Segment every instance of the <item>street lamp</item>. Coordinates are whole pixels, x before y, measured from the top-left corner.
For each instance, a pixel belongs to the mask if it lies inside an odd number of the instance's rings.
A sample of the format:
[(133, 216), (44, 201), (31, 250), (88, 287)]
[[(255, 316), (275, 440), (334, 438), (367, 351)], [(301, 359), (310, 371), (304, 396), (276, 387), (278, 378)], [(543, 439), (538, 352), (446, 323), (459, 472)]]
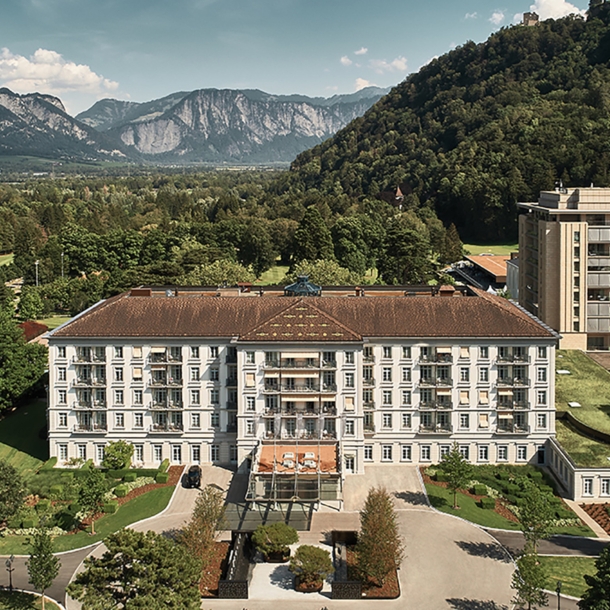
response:
[(12, 573), (15, 569), (12, 565), (15, 559), (15, 555), (11, 555), (5, 562), (6, 568), (9, 573), (9, 588), (11, 592), (13, 591), (12, 574)]
[(38, 288), (39, 282), (38, 270), (39, 264), (39, 260), (37, 260), (35, 261), (36, 279), (36, 285)]
[(557, 598), (557, 610), (560, 610), (560, 603), (561, 597), (560, 597), (562, 585), (562, 583), (559, 579), (557, 582), (556, 588)]

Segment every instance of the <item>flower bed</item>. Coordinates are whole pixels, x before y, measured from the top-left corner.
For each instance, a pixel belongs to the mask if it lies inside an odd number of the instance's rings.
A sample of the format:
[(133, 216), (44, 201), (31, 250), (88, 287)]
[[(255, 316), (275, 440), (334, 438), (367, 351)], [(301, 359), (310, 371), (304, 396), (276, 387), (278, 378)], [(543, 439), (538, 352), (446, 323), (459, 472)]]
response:
[(202, 577), (200, 583), (200, 590), (202, 597), (217, 597), (219, 582), (223, 573), (230, 545), (228, 542), (215, 542), (214, 553), (207, 566), (202, 573)]
[(382, 586), (378, 586), (378, 584), (370, 581), (367, 576), (361, 573), (357, 565), (357, 555), (353, 546), (347, 546), (347, 574), (348, 580), (357, 580), (362, 582), (363, 597), (371, 599), (375, 598), (380, 599), (394, 599), (400, 596), (400, 588), (397, 569), (389, 574)]
[(608, 511), (610, 511), (610, 504), (607, 503), (603, 504), (580, 504), (581, 508), (590, 516), (610, 535), (610, 515)]

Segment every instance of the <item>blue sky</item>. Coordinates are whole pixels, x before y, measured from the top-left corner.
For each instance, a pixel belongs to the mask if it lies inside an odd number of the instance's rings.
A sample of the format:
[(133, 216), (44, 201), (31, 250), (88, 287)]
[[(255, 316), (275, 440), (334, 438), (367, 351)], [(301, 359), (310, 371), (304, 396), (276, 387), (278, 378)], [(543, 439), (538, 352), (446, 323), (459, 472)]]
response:
[(80, 112), (102, 97), (146, 101), (178, 91), (205, 88), (255, 88), (278, 94), (299, 93), (319, 97), (352, 92), (370, 83), (385, 87), (397, 84), (432, 58), (470, 40), (483, 41), (494, 31), (513, 22), (524, 11), (536, 9), (542, 18), (557, 17), (587, 8), (588, 0), (440, 0), (424, 2), (420, 0), (3, 0), (0, 15), (0, 84), (20, 93), (36, 91), (60, 96), (71, 113)]

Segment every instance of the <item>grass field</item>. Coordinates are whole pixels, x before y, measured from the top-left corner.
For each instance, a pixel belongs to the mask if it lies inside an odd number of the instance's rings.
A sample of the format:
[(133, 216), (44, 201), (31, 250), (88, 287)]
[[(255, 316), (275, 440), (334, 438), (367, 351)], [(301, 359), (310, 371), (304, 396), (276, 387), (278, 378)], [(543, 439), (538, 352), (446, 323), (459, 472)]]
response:
[(586, 574), (591, 575), (595, 574), (596, 570), (594, 565), (595, 559), (586, 557), (549, 557), (541, 556), (539, 559), (547, 574), (547, 579), (546, 588), (554, 592), (558, 580), (562, 582), (562, 593), (573, 596), (578, 597), (582, 596), (587, 587), (583, 577)]
[(48, 443), (45, 435), (41, 438), (40, 432), (46, 425), (46, 400), (36, 400), (3, 417), (0, 421), (0, 459), (9, 462), (26, 478), (41, 466), (48, 458)]
[[(558, 350), (556, 364), (556, 368), (570, 371), (571, 375), (556, 375), (556, 407), (558, 411), (568, 411), (579, 420), (588, 425), (603, 432), (610, 433), (610, 373), (583, 353), (575, 350)], [(580, 402), (581, 408), (570, 408), (568, 402)]]
[(585, 436), (576, 431), (568, 424), (560, 420), (556, 420), (556, 431), (557, 439), (578, 467), (610, 467), (610, 445), (605, 443), (600, 442)]
[[(115, 514), (101, 517), (95, 524), (96, 535), (93, 536), (86, 532), (82, 532), (72, 535), (66, 535), (55, 538), (53, 542), (54, 552), (68, 551), (80, 548), (102, 540), (110, 534), (138, 521), (155, 515), (164, 509), (168, 504), (174, 489), (173, 485), (156, 489), (137, 497), (119, 508)], [(19, 554), (27, 554), (29, 546), (28, 538), (21, 536), (13, 536), (5, 538), (0, 538), (0, 555)]]
[(3, 265), (7, 265), (13, 262), (14, 256), (12, 253), (10, 254), (6, 254), (0, 255), (0, 266)]
[[(431, 505), (435, 508), (445, 513), (457, 516), (482, 526), (510, 530), (519, 530), (519, 524), (505, 518), (492, 510), (480, 508), (472, 497), (458, 493), (458, 502), (459, 509), (453, 510), (453, 493), (447, 489), (427, 483), (425, 486)], [(552, 533), (580, 536), (594, 537), (595, 535), (591, 529), (586, 526), (568, 527), (554, 528)]]
[[(0, 591), (0, 610), (39, 610), (42, 608), (41, 599), (39, 596), (31, 595), (26, 593), (16, 592), (11, 593), (7, 591)], [(47, 597), (45, 601), (45, 610), (58, 610), (59, 607)]]
[(49, 330), (53, 330), (62, 324), (72, 319), (71, 316), (53, 316), (51, 317), (37, 320), (37, 322), (44, 324), (49, 327)]
[(511, 243), (507, 244), (464, 244), (464, 250), (471, 255), (489, 254), (500, 255), (510, 255), (510, 253), (518, 251), (518, 243)]
[(288, 271), (289, 267), (281, 265), (276, 265), (267, 271), (263, 273), (261, 277), (253, 283), (256, 285), (275, 285), (280, 284)]

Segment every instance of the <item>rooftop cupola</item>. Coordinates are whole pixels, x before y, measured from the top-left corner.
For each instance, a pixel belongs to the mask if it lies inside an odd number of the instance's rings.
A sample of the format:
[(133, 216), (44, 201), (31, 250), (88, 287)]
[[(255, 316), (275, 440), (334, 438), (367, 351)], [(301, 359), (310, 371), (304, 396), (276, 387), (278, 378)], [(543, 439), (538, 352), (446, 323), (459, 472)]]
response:
[(322, 287), (309, 282), (309, 276), (305, 275), (299, 275), (295, 283), (285, 287), (284, 292), (284, 296), (296, 296), (300, 297), (313, 296), (322, 296)]

